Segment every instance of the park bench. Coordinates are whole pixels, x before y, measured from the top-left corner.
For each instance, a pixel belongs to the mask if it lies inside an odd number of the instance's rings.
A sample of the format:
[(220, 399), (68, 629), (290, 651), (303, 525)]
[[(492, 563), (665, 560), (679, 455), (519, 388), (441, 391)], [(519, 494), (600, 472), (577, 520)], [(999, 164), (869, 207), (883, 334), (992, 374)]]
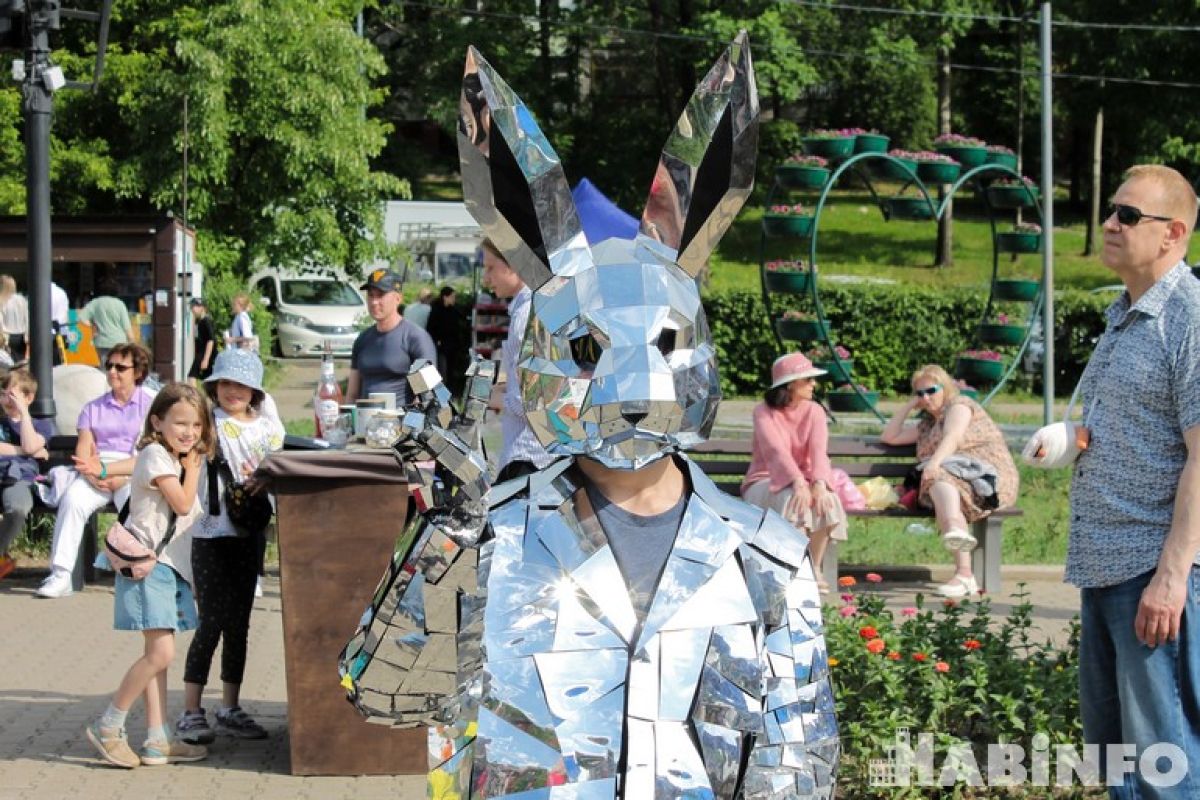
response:
[[(914, 445), (896, 446), (882, 444), (877, 438), (842, 436), (830, 436), (828, 451), (833, 467), (843, 469), (856, 483), (879, 475), (895, 483), (900, 483), (916, 461)], [(752, 446), (749, 440), (716, 439), (706, 442), (690, 450), (688, 454), (721, 489), (738, 496), (741, 483), (749, 466)], [(1002, 527), (1004, 520), (1020, 516), (1022, 510), (1013, 507), (999, 509), (972, 525), (972, 532), (980, 544), (972, 553), (972, 568), (982, 589), (992, 594), (1000, 589)], [(901, 507), (882, 510), (846, 511), (850, 518), (931, 518), (932, 511), (922, 509), (914, 511)], [(838, 575), (837, 542), (831, 542), (824, 557), (823, 577), (830, 586), (834, 586)]]

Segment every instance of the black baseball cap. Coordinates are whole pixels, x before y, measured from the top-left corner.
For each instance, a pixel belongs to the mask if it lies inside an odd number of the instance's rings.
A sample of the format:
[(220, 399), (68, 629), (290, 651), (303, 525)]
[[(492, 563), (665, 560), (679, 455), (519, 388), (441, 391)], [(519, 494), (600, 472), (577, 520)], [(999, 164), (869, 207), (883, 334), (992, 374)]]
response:
[(368, 275), (368, 279), (360, 288), (364, 290), (371, 289), (376, 289), (383, 292), (394, 291), (398, 293), (402, 293), (403, 287), (403, 278), (397, 273), (391, 270), (379, 269), (373, 271)]
[(189, 303), (190, 307), (207, 307), (203, 299), (199, 297), (192, 297)]

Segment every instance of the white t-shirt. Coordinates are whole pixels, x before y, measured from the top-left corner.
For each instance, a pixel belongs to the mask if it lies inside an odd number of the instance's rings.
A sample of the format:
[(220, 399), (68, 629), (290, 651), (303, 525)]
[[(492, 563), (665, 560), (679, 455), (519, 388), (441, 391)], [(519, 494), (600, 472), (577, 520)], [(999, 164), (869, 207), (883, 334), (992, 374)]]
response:
[(28, 330), (28, 305), (27, 298), (21, 294), (14, 294), (3, 308), (3, 329), (6, 334), (26, 334)]
[[(131, 478), (131, 492), (128, 517), (125, 526), (146, 547), (156, 549), (166, 535), (173, 512), (167, 500), (154, 482), (156, 478), (168, 475), (181, 476), (182, 466), (161, 444), (153, 443), (140, 450)], [(191, 552), (191, 528), (201, 512), (198, 496), (190, 512), (176, 519), (176, 531), (170, 542), (159, 555), (159, 561), (175, 569), (188, 583), (192, 583)]]
[[(218, 407), (214, 413), (215, 426), (221, 450), (237, 483), (243, 481), (243, 467), (248, 464), (251, 469), (255, 469), (266, 455), (282, 448), (285, 432), (273, 400), (268, 395), (265, 399), (259, 413), (253, 420), (245, 422), (237, 420)], [(204, 512), (199, 521), (192, 529), (192, 535), (198, 538), (215, 538), (238, 535), (223, 506), (218, 515), (212, 515), (208, 506), (208, 480), (218, 477), (218, 499), (222, 496), (224, 488), (224, 476), (216, 476), (217, 471), (210, 466), (208, 473), (199, 490)]]
[(53, 322), (59, 325), (67, 325), (69, 321), (70, 304), (66, 291), (53, 282), (51, 284), (51, 318)]
[(233, 346), (245, 349), (258, 350), (258, 341), (254, 334), (252, 320), (248, 311), (242, 311), (237, 314), (233, 320), (227, 333), (227, 337), (231, 339), (244, 338), (252, 341), (239, 343)]

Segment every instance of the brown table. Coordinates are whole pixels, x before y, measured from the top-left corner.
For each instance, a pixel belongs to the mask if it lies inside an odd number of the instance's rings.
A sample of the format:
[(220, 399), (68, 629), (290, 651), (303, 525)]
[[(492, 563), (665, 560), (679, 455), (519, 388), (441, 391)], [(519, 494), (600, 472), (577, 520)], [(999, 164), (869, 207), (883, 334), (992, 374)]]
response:
[(425, 729), (398, 730), (368, 723), (346, 699), (338, 678), (336, 658), (355, 628), (391, 558), (395, 540), (404, 525), (409, 494), (404, 474), (390, 452), (315, 451), (274, 453), (260, 465), (259, 474), (270, 480), (276, 500), (282, 597), (291, 771), (295, 775), (417, 774), (427, 771)]

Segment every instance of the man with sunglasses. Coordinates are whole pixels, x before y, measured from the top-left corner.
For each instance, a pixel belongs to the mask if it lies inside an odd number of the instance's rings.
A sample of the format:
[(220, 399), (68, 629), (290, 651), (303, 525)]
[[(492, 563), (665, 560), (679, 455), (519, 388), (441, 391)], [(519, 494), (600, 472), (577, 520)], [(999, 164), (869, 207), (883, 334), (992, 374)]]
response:
[[(1109, 788), (1112, 798), (1200, 798), (1200, 566), (1196, 566), (1200, 542), (1200, 287), (1184, 260), (1197, 214), (1197, 200), (1191, 185), (1175, 170), (1155, 164), (1132, 167), (1114, 196), (1103, 226), (1104, 244), (1101, 261), (1122, 280), (1126, 290), (1106, 311), (1107, 326), (1081, 379), (1084, 426), (1090, 430), (1090, 443), (1076, 460), (1070, 493), (1071, 521), (1065, 580), (1081, 588), (1080, 692), (1085, 742), (1101, 745), (1101, 774), (1105, 774), (1107, 745), (1137, 746), (1123, 759), (1131, 764), (1123, 786)], [(1135, 767), (1148, 747), (1155, 744), (1178, 747), (1189, 761), (1174, 787), (1153, 786)]]

